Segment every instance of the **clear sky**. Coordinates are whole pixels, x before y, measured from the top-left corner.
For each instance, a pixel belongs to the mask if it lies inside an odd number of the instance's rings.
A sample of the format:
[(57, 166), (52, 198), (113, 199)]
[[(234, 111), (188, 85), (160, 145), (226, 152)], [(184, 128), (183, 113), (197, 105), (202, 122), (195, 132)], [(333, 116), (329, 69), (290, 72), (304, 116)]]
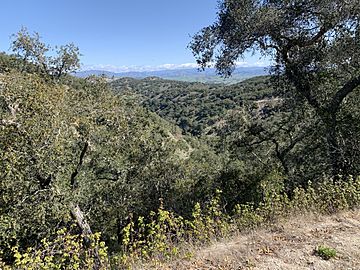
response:
[[(125, 68), (136, 69), (155, 67), (170, 67), (195, 62), (193, 57), (187, 46), (192, 36), (203, 27), (215, 22), (218, 0), (64, 0), (55, 1), (51, 0), (1, 0), (0, 5), (1, 9), (0, 24), (0, 51), (7, 51), (9, 47), (11, 34), (16, 33), (23, 26), (27, 27), (30, 32), (38, 31), (45, 42), (51, 45), (59, 45), (74, 42), (79, 48), (83, 55), (81, 59), (84, 68), (100, 68), (118, 71)], [(251, 65), (256, 65), (257, 57), (251, 57), (244, 59)]]

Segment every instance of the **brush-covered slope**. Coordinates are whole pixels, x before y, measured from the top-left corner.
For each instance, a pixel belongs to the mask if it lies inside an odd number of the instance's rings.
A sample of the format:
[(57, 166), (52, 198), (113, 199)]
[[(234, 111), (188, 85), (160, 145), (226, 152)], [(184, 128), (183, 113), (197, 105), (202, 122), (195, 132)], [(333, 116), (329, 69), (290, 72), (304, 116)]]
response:
[(219, 84), (192, 83), (166, 80), (156, 77), (151, 77), (139, 80), (131, 78), (123, 78), (116, 80), (111, 83), (116, 92), (128, 95), (134, 94), (133, 99), (137, 99), (140, 104), (151, 111), (172, 122), (179, 126), (184, 132), (188, 132), (193, 135), (210, 134), (213, 126), (214, 127), (220, 123), (228, 111), (241, 109), (246, 104), (255, 104), (256, 101), (267, 99), (271, 99), (274, 95), (274, 91), (271, 85), (269, 77), (258, 77), (252, 78), (240, 83), (226, 86)]

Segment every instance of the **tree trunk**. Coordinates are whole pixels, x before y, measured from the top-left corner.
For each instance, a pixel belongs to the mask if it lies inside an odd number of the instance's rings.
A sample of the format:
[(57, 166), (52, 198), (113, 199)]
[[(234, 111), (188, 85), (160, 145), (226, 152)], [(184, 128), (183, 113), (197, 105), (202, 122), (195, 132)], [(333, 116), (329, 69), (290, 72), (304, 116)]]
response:
[[(90, 226), (86, 220), (83, 213), (80, 208), (77, 204), (70, 203), (70, 211), (72, 216), (75, 220), (81, 231), (84, 237), (85, 243), (88, 246), (90, 246), (92, 241), (91, 237), (92, 233)], [(101, 261), (98, 252), (97, 247), (95, 247), (93, 251), (94, 259), (94, 263), (93, 270), (97, 270), (100, 269), (101, 265)]]

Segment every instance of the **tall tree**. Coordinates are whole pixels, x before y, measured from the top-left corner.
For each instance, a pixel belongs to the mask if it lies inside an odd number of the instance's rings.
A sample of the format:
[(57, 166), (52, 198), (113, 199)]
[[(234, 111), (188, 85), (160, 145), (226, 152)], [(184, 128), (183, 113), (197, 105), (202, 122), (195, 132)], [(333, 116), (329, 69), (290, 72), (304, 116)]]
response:
[(51, 70), (51, 74), (57, 78), (59, 78), (64, 74), (75, 71), (80, 68), (80, 58), (79, 60), (80, 53), (79, 48), (72, 43), (69, 44), (60, 46), (61, 47), (56, 48), (56, 56), (50, 59)]
[(354, 173), (342, 148), (339, 139), (342, 135), (338, 133), (343, 120), (339, 116), (346, 100), (359, 94), (360, 78), (360, 6), (357, 0), (261, 0), (225, 0), (220, 2), (217, 21), (211, 25), (202, 29), (199, 33), (195, 35), (190, 46), (200, 66), (205, 68), (214, 61), (219, 73), (225, 75), (231, 75), (238, 58), (243, 56), (246, 52), (258, 50), (264, 55), (271, 56), (275, 63), (275, 70), (278, 75), (282, 75), (288, 83), (288, 91), (294, 91), (300, 101), (305, 101), (310, 105), (321, 122), (321, 128), (327, 151), (328, 163), (333, 176), (344, 174)]
[[(52, 77), (58, 79), (65, 74), (77, 70), (80, 66), (80, 53), (79, 48), (72, 43), (67, 44), (59, 47), (55, 47), (55, 50), (48, 45), (41, 41), (39, 33), (35, 32), (31, 35), (24, 26), (20, 31), (12, 36), (13, 38), (11, 48), (17, 57), (23, 60), (23, 70), (26, 69), (28, 62), (36, 66), (38, 72)], [(53, 53), (50, 55), (46, 55), (49, 51)]]

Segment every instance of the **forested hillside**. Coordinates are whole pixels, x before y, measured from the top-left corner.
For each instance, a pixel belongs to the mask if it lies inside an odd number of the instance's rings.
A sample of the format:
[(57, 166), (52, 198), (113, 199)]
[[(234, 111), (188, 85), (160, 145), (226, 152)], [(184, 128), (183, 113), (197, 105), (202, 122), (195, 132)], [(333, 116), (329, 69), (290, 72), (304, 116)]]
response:
[(174, 259), (190, 260), (193, 255), (191, 247), (203, 246), (220, 239), (303, 213), (332, 214), (340, 210), (358, 209), (360, 202), (360, 39), (359, 6), (356, 1), (265, 1), (227, 1), (220, 1), (217, 21), (194, 36), (190, 47), (199, 65), (204, 68), (214, 64), (222, 75), (231, 75), (237, 59), (249, 50), (256, 49), (274, 58), (275, 63), (271, 74), (231, 85), (180, 82), (151, 77), (143, 79), (123, 78), (112, 82), (103, 77), (76, 78), (70, 74), (80, 66), (80, 51), (73, 43), (52, 47), (42, 41), (38, 33), (29, 33), (25, 27), (12, 37), (10, 54), (0, 53), (0, 269), (127, 269), (148, 265), (157, 269)]
[[(199, 136), (213, 132), (213, 128), (222, 123), (226, 114), (231, 111), (239, 110), (246, 105), (252, 106), (258, 103), (262, 114), (266, 109), (276, 95), (270, 81), (270, 77), (256, 77), (237, 84), (226, 86), (222, 84), (213, 84), (193, 83), (165, 80), (155, 77), (150, 77), (145, 79), (139, 80), (131, 78), (121, 78), (110, 83), (117, 93), (128, 96), (135, 95), (131, 97), (144, 107), (179, 126), (185, 133), (189, 133), (195, 136)], [(259, 104), (263, 101), (262, 105)]]
[(142, 79), (149, 77), (157, 77), (168, 80), (174, 80), (186, 82), (218, 83), (227, 84), (232, 84), (240, 82), (251, 77), (267, 75), (267, 68), (263, 67), (237, 67), (234, 71), (232, 76), (227, 78), (222, 77), (217, 74), (216, 69), (210, 68), (203, 72), (199, 72), (199, 70), (195, 68), (185, 68), (161, 70), (149, 71), (119, 72), (121, 73), (112, 72), (101, 70), (91, 70), (79, 71), (73, 74), (76, 76), (84, 78), (91, 75), (95, 75), (99, 76), (104, 75), (112, 79), (128, 77)]

